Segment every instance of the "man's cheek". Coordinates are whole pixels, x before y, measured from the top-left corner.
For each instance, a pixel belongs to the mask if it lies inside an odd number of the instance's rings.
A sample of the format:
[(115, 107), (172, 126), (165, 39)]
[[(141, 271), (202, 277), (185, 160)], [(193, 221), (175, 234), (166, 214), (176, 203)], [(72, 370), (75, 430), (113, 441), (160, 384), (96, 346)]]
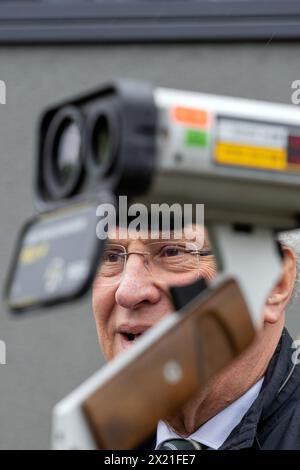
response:
[(115, 301), (115, 289), (111, 287), (111, 288), (106, 287), (106, 288), (101, 287), (101, 283), (96, 279), (93, 286), (92, 295), (92, 306), (95, 317), (100, 315), (106, 317), (109, 313), (114, 307)]
[(214, 264), (208, 264), (207, 266), (203, 267), (200, 271), (200, 276), (202, 276), (208, 282), (214, 279), (217, 274), (217, 266)]
[(92, 304), (93, 312), (98, 332), (99, 339), (106, 338), (106, 342), (112, 334), (113, 330), (114, 330), (115, 314), (114, 312), (116, 307), (115, 298), (115, 289), (108, 289), (110, 288), (103, 289), (99, 288), (95, 285), (93, 290), (92, 299)]

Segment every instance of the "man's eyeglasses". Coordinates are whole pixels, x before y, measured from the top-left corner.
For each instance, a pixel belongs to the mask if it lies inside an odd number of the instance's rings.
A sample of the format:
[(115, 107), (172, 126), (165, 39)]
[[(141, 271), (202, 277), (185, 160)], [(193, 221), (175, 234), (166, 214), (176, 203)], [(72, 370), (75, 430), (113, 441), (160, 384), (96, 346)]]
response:
[(104, 251), (101, 264), (98, 273), (102, 285), (114, 285), (120, 281), (125, 270), (130, 255), (141, 256), (144, 258), (144, 266), (154, 279), (172, 285), (181, 285), (185, 283), (193, 282), (201, 273), (207, 264), (212, 262), (213, 256), (211, 250), (201, 250), (197, 244), (187, 242), (163, 241), (150, 243), (146, 245), (146, 251), (133, 251), (127, 252), (125, 246), (114, 244), (108, 244)]

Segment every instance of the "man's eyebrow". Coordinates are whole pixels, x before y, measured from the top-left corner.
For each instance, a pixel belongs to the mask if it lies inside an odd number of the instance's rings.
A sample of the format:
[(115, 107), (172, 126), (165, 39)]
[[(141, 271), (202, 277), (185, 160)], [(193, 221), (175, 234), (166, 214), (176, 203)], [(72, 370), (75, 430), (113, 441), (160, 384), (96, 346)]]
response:
[(130, 240), (124, 239), (119, 239), (107, 238), (107, 239), (106, 243), (109, 244), (122, 245), (126, 247), (126, 245), (127, 247)]
[[(177, 242), (184, 241), (182, 242), (190, 241), (183, 236), (181, 237), (175, 237), (174, 234), (174, 230), (170, 231), (170, 236), (166, 237), (163, 237), (161, 233), (159, 237), (151, 237), (151, 233), (150, 232), (148, 237), (142, 237), (135, 240), (140, 240), (142, 243), (147, 244), (154, 242), (160, 241), (165, 242), (172, 241)], [(125, 239), (119, 238), (109, 238), (108, 236), (107, 243), (111, 244), (115, 244), (122, 245), (126, 246), (134, 240), (130, 238), (130, 235), (129, 237)]]
[[(206, 251), (211, 249), (210, 242), (208, 238), (208, 234), (206, 233), (197, 237), (197, 233), (195, 239), (190, 239), (184, 236), (184, 233), (179, 234), (177, 230), (171, 228), (168, 232), (168, 237), (163, 237), (163, 231), (158, 230), (159, 236), (151, 238), (151, 229), (148, 230), (148, 237), (141, 237), (139, 240), (146, 245), (150, 243), (157, 242), (183, 242), (201, 244), (201, 249)], [(128, 238), (112, 238), (108, 237), (107, 242), (108, 244), (117, 245), (121, 245), (127, 248), (129, 244), (133, 241), (130, 237), (130, 232)], [(178, 237), (175, 237), (177, 233)], [(125, 235), (123, 231), (123, 235)]]
[[(167, 243), (169, 242), (178, 243), (182, 242), (199, 244), (199, 241), (195, 240), (189, 240), (183, 237), (184, 238), (157, 238), (141, 239), (140, 241), (145, 245), (147, 245), (154, 242), (163, 242)], [(116, 239), (108, 238), (107, 240), (107, 244), (110, 245), (119, 245), (124, 246), (126, 249), (128, 246), (133, 240), (129, 239)], [(198, 247), (201, 249), (205, 251), (210, 251), (211, 247), (209, 241), (205, 239), (203, 244), (201, 240), (201, 247)]]

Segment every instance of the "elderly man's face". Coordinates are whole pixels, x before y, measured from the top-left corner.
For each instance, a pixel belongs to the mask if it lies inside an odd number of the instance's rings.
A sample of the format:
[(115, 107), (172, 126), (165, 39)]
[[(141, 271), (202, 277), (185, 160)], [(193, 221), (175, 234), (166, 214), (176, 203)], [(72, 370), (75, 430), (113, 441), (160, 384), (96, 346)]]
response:
[[(187, 253), (191, 255), (183, 258), (189, 262), (180, 263), (182, 246), (187, 246), (182, 238), (178, 240), (178, 249), (172, 244), (175, 240), (160, 240), (159, 251), (150, 246), (153, 240), (129, 239), (124, 240), (119, 232), (117, 239), (111, 241), (112, 249), (106, 257), (105, 269), (103, 271), (103, 263), (95, 280), (93, 290), (93, 308), (100, 345), (105, 357), (109, 360), (133, 345), (140, 334), (174, 310), (169, 293), (169, 284), (181, 285), (190, 283), (200, 276), (209, 281), (216, 275), (216, 266), (212, 255), (200, 257), (201, 262), (198, 268), (192, 260), (199, 248), (204, 251), (209, 249), (207, 235), (203, 242), (200, 235), (200, 244), (195, 247), (189, 244)], [(281, 276), (266, 300), (263, 312), (264, 326), (251, 346), (235, 361), (214, 378), (207, 386), (200, 390), (196, 398), (185, 405), (181, 411), (168, 421), (178, 434), (186, 437), (194, 432), (198, 427), (238, 398), (263, 376), (279, 341), (284, 325), (284, 313), (291, 297), (296, 277), (296, 257), (292, 249), (284, 246), (284, 257)], [(124, 254), (124, 246), (130, 255), (124, 269), (123, 257), (118, 254)], [(141, 253), (152, 253), (152, 257), (148, 258), (146, 264)]]
[[(119, 230), (117, 239), (109, 241), (105, 259), (96, 277), (93, 288), (93, 308), (100, 345), (105, 356), (109, 360), (133, 345), (141, 334), (155, 324), (163, 317), (174, 310), (168, 289), (170, 285), (184, 285), (192, 282), (201, 276), (210, 281), (216, 275), (216, 267), (213, 256), (208, 253), (209, 247), (207, 236), (200, 228), (193, 240), (182, 238), (178, 239), (175, 234), (169, 239), (130, 239), (130, 232)], [(124, 257), (121, 253), (125, 250), (132, 255), (128, 255), (125, 267), (117, 269)], [(151, 253), (145, 257), (140, 253)]]

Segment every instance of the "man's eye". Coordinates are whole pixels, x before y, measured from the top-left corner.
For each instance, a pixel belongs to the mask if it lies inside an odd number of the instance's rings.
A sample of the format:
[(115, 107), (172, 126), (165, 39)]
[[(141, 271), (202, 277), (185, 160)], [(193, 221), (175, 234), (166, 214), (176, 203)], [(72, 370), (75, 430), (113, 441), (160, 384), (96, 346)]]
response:
[(105, 252), (103, 256), (103, 261), (109, 263), (114, 263), (119, 261), (120, 257), (120, 253), (111, 251), (107, 252)]
[(184, 254), (184, 249), (183, 247), (173, 246), (165, 246), (167, 247), (163, 247), (160, 254), (163, 257), (172, 257), (179, 256)]

